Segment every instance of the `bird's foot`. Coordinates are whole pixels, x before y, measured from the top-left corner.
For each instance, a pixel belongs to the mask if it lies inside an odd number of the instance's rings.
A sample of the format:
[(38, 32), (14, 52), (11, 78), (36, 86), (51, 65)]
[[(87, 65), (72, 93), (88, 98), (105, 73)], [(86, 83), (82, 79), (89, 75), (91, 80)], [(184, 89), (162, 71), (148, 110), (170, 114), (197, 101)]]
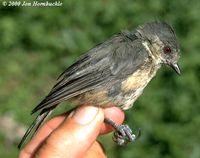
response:
[(136, 141), (140, 136), (141, 135), (141, 131), (140, 128), (137, 134), (138, 135), (133, 134), (133, 133), (129, 126), (127, 125), (118, 125), (114, 122), (108, 118), (105, 118), (104, 121), (106, 123), (114, 128), (115, 130), (113, 137), (114, 142), (118, 144), (119, 145), (126, 145), (127, 143)]
[(126, 145), (127, 143), (136, 141), (140, 136), (141, 135), (141, 131), (140, 128), (137, 134), (138, 135), (133, 134), (133, 133), (129, 126), (127, 125), (118, 125), (114, 133), (113, 138), (114, 142), (118, 144), (119, 145)]

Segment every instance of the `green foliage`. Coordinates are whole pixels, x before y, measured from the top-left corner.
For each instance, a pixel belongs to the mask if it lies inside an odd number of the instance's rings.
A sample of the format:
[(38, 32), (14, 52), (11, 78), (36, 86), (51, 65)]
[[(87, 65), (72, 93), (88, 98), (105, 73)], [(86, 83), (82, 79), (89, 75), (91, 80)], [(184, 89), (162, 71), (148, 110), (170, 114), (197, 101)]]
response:
[[(142, 136), (137, 142), (123, 147), (116, 146), (112, 141), (108, 141), (107, 136), (102, 138), (104, 145), (108, 152), (108, 157), (119, 158), (123, 157), (130, 158), (148, 157), (149, 158), (200, 158), (200, 153), (199, 149), (200, 145), (200, 115), (199, 117), (200, 109), (200, 42), (200, 5), (199, 1), (193, 0), (178, 0), (174, 1), (162, 0), (137, 0), (133, 1), (129, 0), (99, 0), (95, 1), (91, 0), (86, 1), (82, 0), (64, 0), (62, 7), (0, 7), (0, 88), (0, 116), (9, 112), (14, 115), (15, 121), (29, 125), (33, 118), (29, 114), (31, 109), (45, 96), (55, 82), (56, 77), (81, 54), (123, 29), (133, 30), (139, 24), (156, 19), (167, 21), (173, 25), (176, 30), (181, 49), (181, 57), (180, 64), (182, 68), (182, 73), (181, 77), (176, 76), (169, 68), (164, 68), (158, 72), (157, 76), (148, 86), (133, 108), (126, 112), (126, 122), (135, 130), (142, 128)], [(8, 145), (5, 137), (0, 133), (0, 157), (16, 157), (17, 153), (16, 144), (12, 144)]]

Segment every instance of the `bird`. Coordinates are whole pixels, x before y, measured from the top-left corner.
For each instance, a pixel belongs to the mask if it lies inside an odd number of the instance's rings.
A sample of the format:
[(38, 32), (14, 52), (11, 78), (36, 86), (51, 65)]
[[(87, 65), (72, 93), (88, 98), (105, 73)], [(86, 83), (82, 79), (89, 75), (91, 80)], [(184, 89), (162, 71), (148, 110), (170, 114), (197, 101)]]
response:
[[(76, 103), (77, 107), (83, 105), (87, 104), (104, 108), (109, 107), (114, 105), (124, 110), (130, 109), (139, 96), (141, 95), (144, 89), (150, 81), (156, 74), (156, 73), (164, 64), (175, 70), (176, 73), (180, 75), (181, 73), (178, 63), (180, 56), (180, 51), (175, 32), (172, 26), (166, 22), (158, 20), (144, 23), (143, 25), (140, 25), (133, 30), (124, 30), (114, 35), (104, 42), (95, 46), (95, 47), (91, 49), (81, 56), (58, 77), (57, 82), (50, 91), (48, 95), (32, 110), (31, 114), (38, 112), (39, 113), (26, 132), (18, 146), (19, 150), (25, 141), (28, 135), (33, 132), (32, 136), (55, 108), (62, 102), (67, 100)], [(125, 124), (119, 125), (107, 117), (103, 121), (115, 129), (113, 139), (117, 144), (122, 145), (135, 141), (140, 134), (136, 135), (134, 134), (129, 126)]]

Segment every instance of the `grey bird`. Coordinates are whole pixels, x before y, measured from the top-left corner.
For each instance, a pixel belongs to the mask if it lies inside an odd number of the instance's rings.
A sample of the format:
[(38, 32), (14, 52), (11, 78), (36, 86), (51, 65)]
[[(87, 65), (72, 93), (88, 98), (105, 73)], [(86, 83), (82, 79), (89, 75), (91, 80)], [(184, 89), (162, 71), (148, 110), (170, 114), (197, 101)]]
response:
[[(43, 122), (60, 103), (67, 100), (77, 103), (77, 106), (87, 104), (104, 108), (115, 105), (124, 110), (131, 108), (136, 99), (142, 94), (143, 90), (149, 82), (156, 74), (157, 70), (163, 65), (167, 65), (171, 67), (179, 74), (181, 73), (178, 64), (179, 56), (180, 52), (176, 37), (175, 32), (171, 26), (165, 22), (157, 21), (153, 21), (140, 26), (133, 31), (123, 31), (113, 36), (109, 39), (90, 50), (83, 55), (73, 64), (69, 67), (59, 76), (58, 81), (53, 87), (49, 94), (32, 110), (32, 113), (40, 112), (25, 134), (18, 146), (19, 149), (34, 128), (33, 135)], [(137, 137), (131, 130), (128, 125), (118, 125), (108, 118), (104, 118), (104, 122), (112, 126), (115, 130), (113, 138), (116, 143), (120, 145), (135, 141)]]

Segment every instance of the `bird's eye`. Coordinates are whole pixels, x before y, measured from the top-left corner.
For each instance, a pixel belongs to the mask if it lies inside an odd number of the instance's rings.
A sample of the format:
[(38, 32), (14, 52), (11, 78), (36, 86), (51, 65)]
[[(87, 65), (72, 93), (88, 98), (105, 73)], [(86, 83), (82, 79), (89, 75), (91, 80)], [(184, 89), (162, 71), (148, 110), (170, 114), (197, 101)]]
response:
[(171, 53), (171, 48), (169, 46), (165, 46), (163, 49), (164, 53), (167, 54)]

